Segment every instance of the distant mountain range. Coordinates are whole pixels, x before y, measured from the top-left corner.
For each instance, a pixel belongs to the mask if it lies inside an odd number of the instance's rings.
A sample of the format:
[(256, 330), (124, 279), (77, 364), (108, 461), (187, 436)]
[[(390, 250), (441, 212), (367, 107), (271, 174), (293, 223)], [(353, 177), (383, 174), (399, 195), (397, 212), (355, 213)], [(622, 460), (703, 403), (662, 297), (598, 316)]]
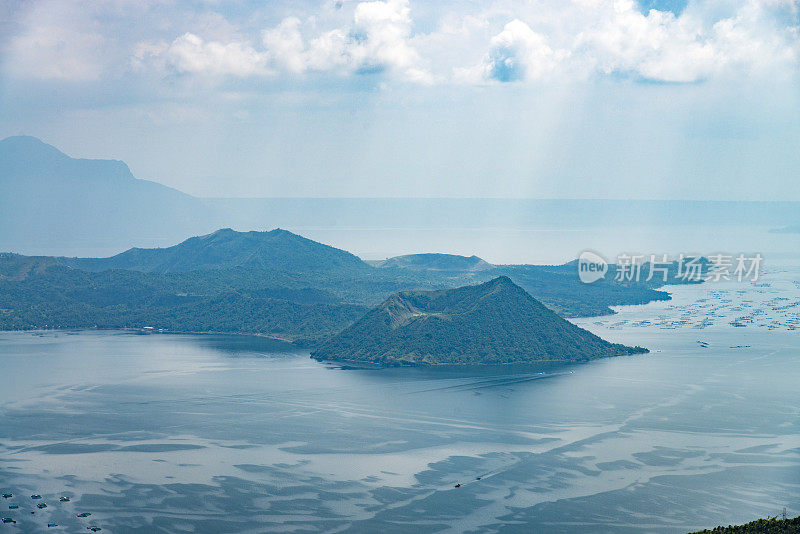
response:
[[(385, 229), (452, 228), (461, 229), (520, 228), (579, 229), (636, 224), (641, 225), (757, 225), (778, 228), (800, 225), (800, 202), (720, 202), (589, 200), (480, 199), (353, 199), (331, 198), (215, 199), (197, 198), (160, 184), (135, 178), (125, 163), (113, 160), (75, 159), (34, 137), (20, 136), (0, 140), (0, 251), (67, 256), (107, 256), (134, 246), (151, 247), (175, 243), (189, 235), (207, 234), (219, 228), (259, 229), (279, 227), (297, 231), (311, 228), (336, 229)], [(414, 255), (401, 260), (406, 268), (413, 268)], [(433, 265), (427, 257), (422, 264)]]
[(794, 225), (786, 226), (781, 228), (773, 229), (771, 233), (777, 233), (796, 234), (800, 234), (800, 224), (796, 224), (798, 225)]
[(609, 356), (647, 352), (643, 349), (609, 343), (561, 318), (506, 277), (502, 276), (481, 284), (436, 291), (404, 291), (391, 296), (351, 326), (318, 347), (312, 354), (313, 358), (363, 364), (392, 365), (462, 365), (528, 363), (542, 361), (580, 361)]
[(134, 178), (125, 162), (110, 160), (75, 159), (33, 137), (19, 136), (0, 140), (0, 244), (52, 243), (54, 247), (61, 241), (75, 242), (129, 242), (131, 234), (158, 239), (175, 239), (196, 232), (210, 211), (198, 199), (157, 183)]
[(416, 254), (406, 255), (389, 258), (385, 260), (373, 263), (376, 267), (385, 268), (399, 268), (423, 271), (482, 271), (491, 269), (495, 266), (476, 256), (467, 257), (459, 255), (436, 253), (426, 253), (424, 254)]

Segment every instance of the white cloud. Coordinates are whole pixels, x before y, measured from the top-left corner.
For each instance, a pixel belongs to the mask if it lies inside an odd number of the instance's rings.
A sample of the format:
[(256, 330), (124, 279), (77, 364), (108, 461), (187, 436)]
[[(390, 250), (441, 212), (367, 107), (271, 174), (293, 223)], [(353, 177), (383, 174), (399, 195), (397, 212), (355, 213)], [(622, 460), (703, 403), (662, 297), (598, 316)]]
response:
[[(331, 1), (301, 12), (294, 4), (275, 4), (261, 10), (262, 15), (230, 20), (210, 10), (187, 18), (185, 24), (172, 18), (159, 35), (146, 36), (152, 25), (143, 25), (135, 45), (126, 44), (137, 71), (169, 71), (210, 78), (284, 76), (298, 78), (313, 72), (343, 77), (382, 72), (384, 78), (426, 84), (437, 82), (472, 83), (583, 79), (599, 76), (625, 76), (662, 82), (693, 82), (733, 74), (749, 76), (754, 73), (793, 72), (798, 64), (798, 0), (692, 0), (680, 14), (655, 10), (643, 13), (635, 0), (487, 0), (472, 3), (410, 4), (408, 0)], [(6, 70), (23, 77), (93, 79), (106, 75), (111, 63), (104, 51), (117, 37), (107, 27), (74, 13), (30, 18), (31, 25), (11, 39), (6, 47)]]
[(287, 17), (277, 27), (263, 32), (263, 41), (269, 58), (272, 63), (291, 72), (300, 73), (307, 69), (307, 62), (304, 56), (305, 44), (300, 31), (301, 21), (295, 17)]
[(355, 7), (351, 24), (343, 28), (335, 28), (304, 40), (301, 31), (302, 22), (294, 17), (284, 19), (278, 26), (263, 33), (263, 42), (272, 62), (277, 66), (295, 73), (311, 71), (350, 73), (361, 73), (389, 71), (411, 81), (425, 83), (430, 81), (431, 77), (421, 65), (420, 54), (410, 45), (411, 25), (410, 9), (407, 0), (387, 0), (383, 1), (360, 2)]
[(797, 28), (785, 23), (775, 14), (775, 9), (796, 10), (795, 2), (786, 0), (747, 0), (737, 6), (731, 16), (717, 20), (705, 20), (701, 11), (688, 9), (679, 16), (667, 11), (652, 10), (643, 14), (634, 0), (576, 1), (560, 14), (552, 11), (550, 20), (536, 20), (540, 25), (550, 27), (552, 36), (536, 32), (522, 20), (515, 19), (489, 41), (487, 54), (478, 69), (474, 67), (470, 72), (481, 71), (484, 79), (503, 81), (534, 79), (549, 75), (632, 75), (648, 80), (668, 82), (695, 82), (720, 74), (734, 71), (747, 73), (773, 67), (786, 68), (796, 64), (798, 52)]
[(257, 51), (246, 43), (236, 41), (224, 43), (217, 41), (205, 41), (200, 37), (192, 33), (185, 33), (168, 45), (161, 43), (140, 43), (134, 52), (134, 61), (138, 66), (149, 60), (156, 60), (163, 66), (167, 66), (179, 72), (212, 76), (222, 76), (229, 75), (240, 77), (265, 74), (269, 72), (266, 66), (266, 55)]
[(797, 5), (795, 1), (773, 0), (751, 0), (740, 9), (735, 16), (716, 22), (713, 27), (713, 41), (720, 52), (720, 63), (725, 66), (762, 70), (777, 66), (796, 65), (800, 48), (798, 38), (798, 27), (782, 24), (780, 17), (774, 17), (774, 8), (791, 10), (795, 21), (797, 16)]
[(407, 69), (412, 68), (420, 61), (417, 52), (407, 43), (411, 32), (411, 20), (407, 0), (389, 0), (385, 1), (364, 2), (357, 5), (354, 16), (354, 25), (351, 33), (352, 41), (352, 54), (359, 69), (381, 69), (386, 68)]
[(275, 26), (262, 31), (259, 49), (243, 40), (225, 42), (207, 41), (193, 33), (187, 33), (176, 39), (167, 47), (154, 43), (140, 43), (134, 54), (135, 62), (140, 65), (148, 61), (174, 69), (179, 72), (219, 76), (230, 75), (242, 77), (283, 73), (298, 75), (310, 72), (326, 72), (338, 74), (352, 74), (386, 72), (406, 80), (418, 83), (429, 83), (433, 78), (422, 64), (420, 55), (410, 44), (412, 22), (408, 0), (388, 0), (358, 3), (353, 10), (351, 21), (342, 27), (336, 27), (321, 31), (315, 31), (320, 22), (313, 16), (304, 21), (296, 17), (287, 17)]
[(603, 74), (632, 73), (648, 79), (673, 82), (691, 82), (705, 77), (718, 67), (718, 51), (705, 33), (701, 22), (688, 15), (677, 17), (672, 13), (653, 10), (643, 15), (632, 0), (615, 0), (611, 15), (598, 24), (579, 34), (576, 40), (576, 48), (587, 57), (587, 64)]
[(16, 77), (22, 78), (50, 80), (89, 81), (98, 79), (103, 71), (105, 62), (104, 53), (109, 41), (94, 25), (68, 6), (61, 9), (54, 7), (52, 9), (42, 8), (32, 10), (28, 17), (29, 20), (17, 34), (10, 38), (2, 50), (4, 57), (5, 69)]
[(489, 53), (482, 66), (483, 75), (487, 78), (502, 81), (508, 81), (532, 79), (539, 79), (553, 72), (557, 65), (569, 53), (563, 50), (555, 51), (548, 45), (545, 37), (535, 32), (525, 23), (516, 19), (506, 24), (502, 31), (491, 39)]

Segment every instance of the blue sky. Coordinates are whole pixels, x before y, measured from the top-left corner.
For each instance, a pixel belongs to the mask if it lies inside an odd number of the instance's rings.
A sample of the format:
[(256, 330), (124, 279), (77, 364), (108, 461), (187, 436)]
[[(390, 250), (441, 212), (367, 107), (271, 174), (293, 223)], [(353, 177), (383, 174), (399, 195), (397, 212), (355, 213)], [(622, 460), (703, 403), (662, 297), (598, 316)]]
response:
[(63, 1), (4, 2), (0, 12), (0, 136), (24, 133), (42, 138), (74, 156), (116, 158), (127, 162), (137, 177), (154, 180), (199, 196), (458, 196), (554, 198), (667, 198), (800, 200), (800, 113), (798, 1), (792, 0), (529, 0), (417, 2), (413, 0), (265, 2), (233, 1), (111, 0), (89, 6)]

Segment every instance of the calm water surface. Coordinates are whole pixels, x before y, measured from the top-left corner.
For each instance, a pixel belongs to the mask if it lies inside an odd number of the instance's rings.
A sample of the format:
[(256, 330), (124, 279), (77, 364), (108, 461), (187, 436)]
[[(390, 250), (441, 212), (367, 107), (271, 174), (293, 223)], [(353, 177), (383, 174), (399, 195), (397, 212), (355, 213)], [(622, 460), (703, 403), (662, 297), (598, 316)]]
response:
[[(800, 508), (800, 271), (774, 268), (757, 285), (732, 283), (675, 288), (673, 301), (623, 308), (616, 316), (578, 320), (579, 324), (611, 340), (650, 347), (652, 354), (570, 365), (467, 371), (423, 370), (346, 370), (312, 361), (306, 353), (264, 338), (133, 334), (118, 332), (0, 333), (0, 489), (15, 496), (0, 501), (0, 515), (15, 518), (16, 525), (0, 525), (0, 532), (81, 531), (95, 524), (107, 532), (381, 532), (680, 532), (778, 514), (784, 506), (794, 515)], [(36, 509), (32, 494), (41, 494), (48, 508)]]

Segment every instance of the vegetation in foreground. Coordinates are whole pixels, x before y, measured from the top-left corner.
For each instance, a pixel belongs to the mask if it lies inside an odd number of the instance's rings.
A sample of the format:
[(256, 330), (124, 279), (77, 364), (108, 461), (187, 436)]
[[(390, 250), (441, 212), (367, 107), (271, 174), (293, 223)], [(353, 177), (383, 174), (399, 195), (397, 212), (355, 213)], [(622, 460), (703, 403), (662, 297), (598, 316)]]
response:
[(773, 517), (765, 519), (760, 519), (746, 524), (740, 525), (719, 526), (710, 530), (703, 530), (691, 534), (795, 534), (800, 533), (800, 516), (793, 518), (781, 518)]

